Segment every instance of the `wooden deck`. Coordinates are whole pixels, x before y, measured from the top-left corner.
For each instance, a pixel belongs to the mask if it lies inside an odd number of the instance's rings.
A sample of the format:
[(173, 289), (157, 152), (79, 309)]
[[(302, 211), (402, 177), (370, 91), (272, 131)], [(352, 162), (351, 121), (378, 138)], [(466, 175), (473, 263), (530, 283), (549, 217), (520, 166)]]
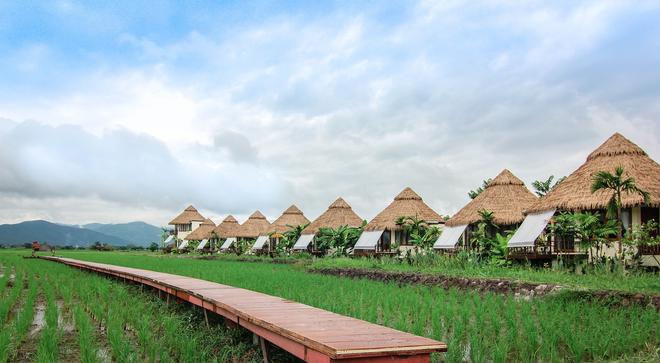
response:
[(444, 352), (447, 348), (444, 343), (334, 313), (277, 297), (217, 283), (178, 275), (58, 257), (42, 256), (41, 258), (59, 262), (85, 270), (94, 271), (106, 275), (149, 286), (186, 301), (222, 316), (229, 322), (249, 330), (260, 337), (264, 354), (264, 361), (268, 361), (267, 342), (276, 345), (307, 362), (429, 362), (431, 352)]

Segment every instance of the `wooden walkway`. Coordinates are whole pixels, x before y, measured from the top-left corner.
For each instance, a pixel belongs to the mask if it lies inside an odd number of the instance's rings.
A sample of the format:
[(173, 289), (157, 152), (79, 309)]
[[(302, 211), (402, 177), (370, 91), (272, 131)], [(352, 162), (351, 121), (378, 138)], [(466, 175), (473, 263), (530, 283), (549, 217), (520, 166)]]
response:
[(82, 269), (96, 272), (149, 286), (186, 301), (222, 316), (231, 324), (238, 325), (249, 330), (259, 337), (264, 355), (264, 361), (269, 361), (267, 344), (274, 344), (307, 362), (429, 362), (431, 352), (444, 352), (447, 348), (444, 343), (334, 313), (277, 297), (207, 281), (178, 275), (58, 257), (42, 256), (41, 258), (59, 262)]

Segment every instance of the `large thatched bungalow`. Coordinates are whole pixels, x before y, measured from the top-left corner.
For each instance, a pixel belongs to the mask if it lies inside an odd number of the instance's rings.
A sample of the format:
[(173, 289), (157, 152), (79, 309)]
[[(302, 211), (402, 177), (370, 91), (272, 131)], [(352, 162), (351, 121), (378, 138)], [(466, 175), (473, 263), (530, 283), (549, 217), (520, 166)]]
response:
[(211, 238), (211, 234), (216, 227), (215, 223), (211, 220), (207, 218), (195, 229), (188, 235), (184, 239), (184, 243), (187, 241), (195, 241), (199, 242), (197, 249), (200, 250), (207, 248), (211, 248), (209, 242)]
[(197, 209), (190, 205), (180, 214), (175, 218), (168, 223), (174, 226), (174, 235), (178, 241), (184, 240), (191, 232), (197, 228), (203, 223), (205, 219), (197, 210)]
[(354, 212), (349, 204), (342, 198), (338, 198), (329, 206), (327, 210), (305, 228), (302, 232), (300, 237), (292, 249), (301, 251), (311, 249), (313, 250), (313, 240), (315, 235), (319, 232), (321, 228), (330, 228), (335, 229), (343, 226), (358, 227), (362, 225), (363, 220)]
[(281, 216), (276, 219), (270, 226), (266, 232), (258, 237), (257, 240), (252, 248), (253, 251), (272, 252), (285, 232), (289, 231), (291, 227), (295, 227), (309, 224), (310, 221), (306, 218), (301, 210), (296, 205), (292, 205), (284, 211)]
[(524, 211), (536, 201), (537, 197), (526, 188), (523, 182), (508, 170), (504, 169), (500, 174), (496, 176), (478, 196), (473, 199), (446, 222), (442, 235), (434, 245), (434, 249), (441, 249), (450, 250), (456, 248), (462, 238), (464, 247), (470, 247), (465, 241), (469, 241), (469, 235), (481, 218), (479, 212), (483, 210), (493, 212), (494, 223), (498, 225), (502, 231), (514, 229), (524, 220)]
[[(618, 166), (625, 170), (625, 176), (634, 178), (638, 187), (650, 194), (650, 203), (646, 204), (640, 195), (622, 194), (623, 217), (624, 227), (638, 226), (651, 220), (660, 220), (660, 165), (649, 157), (641, 148), (617, 132), (607, 140), (587, 157), (585, 163), (572, 173), (562, 182), (546, 195), (530, 206), (526, 212), (526, 219), (509, 242), (509, 246), (513, 252), (529, 258), (550, 256), (558, 254), (584, 254), (573, 241), (558, 241), (552, 238), (547, 238), (543, 241), (538, 240), (545, 228), (555, 214), (562, 211), (599, 211), (603, 216), (613, 192), (601, 190), (595, 193), (591, 192), (592, 178), (597, 172), (606, 171), (613, 173)], [(613, 253), (618, 250), (618, 241), (614, 241), (616, 246), (608, 252)], [(650, 254), (660, 254), (656, 249), (642, 252)]]
[(354, 248), (354, 254), (388, 253), (393, 244), (400, 246), (405, 250), (414, 247), (409, 244), (410, 237), (397, 223), (397, 219), (401, 217), (415, 217), (420, 220), (424, 221), (429, 225), (443, 225), (444, 222), (441, 216), (424, 203), (421, 197), (410, 188), (407, 187), (395, 197), (393, 202), (382, 211), (365, 226), (364, 231)]
[(238, 222), (232, 215), (228, 215), (217, 227), (215, 227), (211, 233), (211, 239), (215, 245), (221, 245), (221, 250), (227, 250), (231, 249), (237, 240), (238, 234), (238, 230), (241, 228)]

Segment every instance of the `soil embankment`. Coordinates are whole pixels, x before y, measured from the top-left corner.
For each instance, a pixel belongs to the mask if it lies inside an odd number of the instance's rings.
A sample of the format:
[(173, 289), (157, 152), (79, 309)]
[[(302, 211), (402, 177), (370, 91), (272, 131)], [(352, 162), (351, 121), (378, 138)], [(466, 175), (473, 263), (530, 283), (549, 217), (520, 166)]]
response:
[(536, 284), (504, 279), (488, 279), (472, 278), (419, 273), (347, 268), (312, 268), (310, 272), (340, 277), (355, 278), (364, 278), (377, 281), (440, 287), (447, 289), (451, 288), (506, 294), (512, 294), (525, 298), (561, 293), (571, 298), (610, 304), (614, 306), (626, 306), (631, 305), (652, 306), (660, 310), (660, 295), (645, 294), (616, 291), (575, 291), (558, 285), (548, 284)]

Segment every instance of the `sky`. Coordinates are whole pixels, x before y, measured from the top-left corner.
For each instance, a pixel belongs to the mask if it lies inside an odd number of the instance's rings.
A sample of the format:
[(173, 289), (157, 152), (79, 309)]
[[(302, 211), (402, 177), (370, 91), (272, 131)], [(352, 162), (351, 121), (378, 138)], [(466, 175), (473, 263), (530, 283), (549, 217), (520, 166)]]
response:
[(39, 219), (65, 223), (116, 223), (140, 220), (163, 226), (190, 203), (216, 222), (231, 213), (242, 221), (257, 208), (272, 220), (294, 203), (312, 220), (341, 195), (363, 219), (370, 219), (408, 185), (439, 213), (451, 215), (469, 201), (467, 193), (506, 167), (526, 182), (568, 174), (584, 162), (588, 153), (617, 131), (639, 145), (655, 160), (660, 160), (660, 8), (657, 1), (446, 1), (111, 1), (0, 1), (0, 224)]

